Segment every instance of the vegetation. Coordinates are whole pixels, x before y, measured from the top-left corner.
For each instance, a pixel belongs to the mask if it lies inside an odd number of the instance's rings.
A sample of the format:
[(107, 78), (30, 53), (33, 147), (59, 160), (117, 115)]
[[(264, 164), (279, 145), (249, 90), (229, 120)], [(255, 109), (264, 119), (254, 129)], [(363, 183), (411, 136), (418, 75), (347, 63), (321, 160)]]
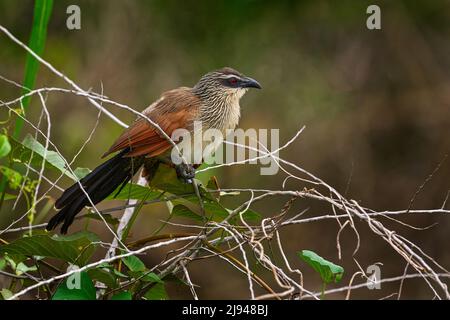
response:
[[(0, 293), (2, 299), (100, 299), (107, 300), (199, 298), (317, 299), (337, 298), (450, 298), (448, 287), (449, 254), (435, 243), (448, 241), (448, 160), (448, 82), (449, 51), (448, 4), (401, 1), (382, 4), (382, 31), (368, 31), (364, 24), (368, 2), (302, 1), (196, 1), (186, 10), (179, 10), (179, 1), (110, 2), (106, 5), (81, 0), (82, 28), (78, 31), (66, 31), (65, 22), (68, 1), (32, 0), (22, 6), (0, 2), (1, 29), (0, 72)], [(243, 102), (242, 127), (281, 127), (283, 157), (259, 150), (262, 156), (276, 158), (281, 174), (263, 178), (251, 165), (201, 166), (194, 184), (181, 183), (172, 169), (162, 165), (148, 187), (138, 178), (110, 196), (101, 205), (86, 209), (66, 236), (45, 231), (46, 220), (55, 213), (54, 201), (66, 187), (85, 176), (96, 166), (103, 151), (129, 122), (163, 90), (194, 83), (200, 73), (226, 65), (235, 66), (262, 81), (262, 96), (248, 95)], [(366, 284), (373, 280), (370, 267), (382, 265), (381, 290), (367, 290)]]

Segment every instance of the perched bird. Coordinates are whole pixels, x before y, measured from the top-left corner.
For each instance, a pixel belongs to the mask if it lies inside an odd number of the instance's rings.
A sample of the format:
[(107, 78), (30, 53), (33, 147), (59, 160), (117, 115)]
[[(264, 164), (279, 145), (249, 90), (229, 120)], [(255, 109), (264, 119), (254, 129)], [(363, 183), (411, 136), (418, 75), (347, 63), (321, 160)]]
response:
[[(81, 180), (65, 190), (55, 204), (55, 208), (60, 210), (51, 218), (46, 228), (52, 230), (62, 223), (61, 232), (66, 234), (76, 215), (86, 206), (95, 205), (107, 197), (119, 187), (124, 187), (143, 165), (144, 167), (143, 175), (150, 181), (154, 175), (160, 163), (172, 163), (180, 179), (190, 181), (195, 175), (195, 166), (184, 163), (174, 165), (170, 156), (173, 145), (148, 119), (140, 117), (129, 127), (124, 131), (110, 148), (102, 157), (117, 152), (117, 154), (96, 168)], [(261, 88), (260, 84), (255, 80), (242, 74), (231, 68), (228, 67), (205, 74), (193, 88), (182, 87), (163, 93), (159, 99), (148, 107), (142, 113), (157, 124), (170, 137), (175, 130), (182, 128), (195, 134), (194, 122), (200, 121), (203, 129), (208, 128), (217, 129), (224, 133), (227, 129), (233, 129), (237, 126), (240, 115), (240, 109), (239, 100), (249, 88)]]

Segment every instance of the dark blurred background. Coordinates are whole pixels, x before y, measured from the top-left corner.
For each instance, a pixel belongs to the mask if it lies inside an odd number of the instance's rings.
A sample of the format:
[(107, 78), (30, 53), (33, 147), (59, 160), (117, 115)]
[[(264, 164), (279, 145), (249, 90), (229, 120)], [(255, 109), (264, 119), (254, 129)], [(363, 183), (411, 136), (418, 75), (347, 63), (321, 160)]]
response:
[[(261, 0), (217, 1), (76, 1), (81, 9), (81, 30), (70, 31), (66, 27), (66, 8), (75, 1), (57, 0), (54, 5), (44, 57), (85, 89), (91, 88), (100, 93), (102, 83), (105, 95), (141, 110), (157, 98), (162, 91), (181, 86), (192, 86), (205, 72), (225, 66), (230, 66), (259, 80), (264, 90), (249, 92), (241, 102), (242, 110), (241, 128), (280, 128), (281, 143), (289, 139), (305, 124), (306, 129), (294, 144), (280, 155), (320, 177), (347, 196), (372, 209), (407, 209), (416, 190), (450, 150), (450, 1), (265, 1)], [(355, 234), (348, 228), (341, 234), (342, 260), (337, 259), (336, 236), (339, 226), (334, 220), (324, 222), (296, 225), (285, 229), (281, 235), (292, 265), (304, 270), (306, 287), (320, 291), (320, 277), (296, 257), (296, 251), (310, 249), (345, 267), (346, 273), (341, 284), (346, 284), (358, 269), (351, 256), (356, 245)], [(66, 157), (71, 158), (82, 145), (96, 121), (97, 112), (85, 99), (64, 94), (51, 94), (47, 100), (52, 119), (52, 138)], [(243, 275), (219, 259), (196, 261), (189, 266), (200, 298), (249, 298), (247, 280)], [(448, 217), (435, 215), (411, 215), (398, 218), (419, 228), (439, 223), (422, 232), (385, 220), (386, 225), (412, 240), (445, 267), (450, 267), (450, 255), (448, 251), (450, 221)], [(357, 227), (361, 235), (361, 247), (355, 257), (364, 267), (382, 261), (382, 278), (403, 275), (406, 263), (387, 243), (372, 234), (366, 224), (357, 222)], [(256, 166), (236, 166), (208, 172), (217, 176), (221, 187), (279, 189), (285, 176), (260, 176)], [(0, 22), (24, 42), (28, 41), (32, 20), (33, 2), (0, 0)], [(76, 161), (75, 166), (92, 168), (100, 163), (100, 157), (123, 129), (103, 115), (95, 136)], [(412, 208), (440, 208), (450, 187), (450, 160), (446, 159), (416, 198)], [(25, 51), (0, 34), (0, 75), (22, 83), (25, 58)], [(145, 207), (131, 235), (136, 240), (154, 230), (168, 214), (164, 204)], [(433, 294), (422, 279), (405, 281), (402, 298), (432, 298)], [(352, 298), (380, 298), (398, 290), (399, 283), (382, 285), (382, 290), (359, 289), (353, 292)], [(298, 200), (292, 210), (291, 215), (309, 207), (308, 216), (330, 213), (330, 208), (316, 202)], [(266, 216), (277, 214), (288, 198), (279, 198), (256, 204), (254, 208)], [(381, 7), (381, 30), (368, 30), (366, 9), (372, 3)], [(36, 86), (64, 86), (63, 82), (41, 67)], [(18, 97), (21, 91), (3, 82), (0, 87), (2, 101)], [(23, 212), (20, 208), (13, 212), (6, 208), (0, 214), (0, 226), (4, 227)], [(187, 288), (174, 285), (168, 288), (171, 298), (189, 298), (190, 294)], [(37, 99), (33, 99), (28, 117), (35, 122), (41, 111)], [(135, 117), (126, 111), (110, 108), (121, 120), (131, 122)], [(149, 266), (158, 262), (164, 251), (143, 257)], [(110, 236), (99, 222), (92, 227), (109, 241)], [(289, 181), (287, 188), (302, 190), (305, 184)], [(227, 202), (232, 207), (245, 200), (244, 196)], [(65, 180), (60, 183), (66, 188), (71, 181)], [(72, 232), (84, 226), (82, 222)], [(1, 110), (2, 120), (7, 114)]]

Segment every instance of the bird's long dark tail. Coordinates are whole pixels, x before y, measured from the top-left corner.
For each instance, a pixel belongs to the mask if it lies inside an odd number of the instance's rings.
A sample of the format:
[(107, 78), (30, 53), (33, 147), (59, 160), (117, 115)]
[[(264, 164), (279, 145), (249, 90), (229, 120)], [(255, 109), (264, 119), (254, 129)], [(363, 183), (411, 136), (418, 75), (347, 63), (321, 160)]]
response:
[(86, 206), (90, 206), (95, 205), (104, 199), (121, 186), (119, 192), (134, 175), (144, 163), (144, 157), (136, 157), (132, 158), (123, 156), (130, 150), (124, 150), (96, 168), (86, 176), (79, 181), (83, 187), (84, 192), (78, 182), (67, 188), (55, 204), (55, 208), (60, 210), (56, 215), (51, 218), (46, 228), (48, 230), (53, 230), (62, 222), (61, 233), (67, 233), (68, 228), (72, 223), (76, 215)]

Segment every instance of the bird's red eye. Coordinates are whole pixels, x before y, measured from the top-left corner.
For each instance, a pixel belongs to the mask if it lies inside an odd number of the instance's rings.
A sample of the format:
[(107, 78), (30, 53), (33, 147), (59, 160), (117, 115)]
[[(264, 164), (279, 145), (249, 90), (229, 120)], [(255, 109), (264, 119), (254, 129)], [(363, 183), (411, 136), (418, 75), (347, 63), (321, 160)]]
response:
[(235, 78), (230, 78), (229, 81), (230, 84), (235, 85), (237, 83), (237, 79)]

